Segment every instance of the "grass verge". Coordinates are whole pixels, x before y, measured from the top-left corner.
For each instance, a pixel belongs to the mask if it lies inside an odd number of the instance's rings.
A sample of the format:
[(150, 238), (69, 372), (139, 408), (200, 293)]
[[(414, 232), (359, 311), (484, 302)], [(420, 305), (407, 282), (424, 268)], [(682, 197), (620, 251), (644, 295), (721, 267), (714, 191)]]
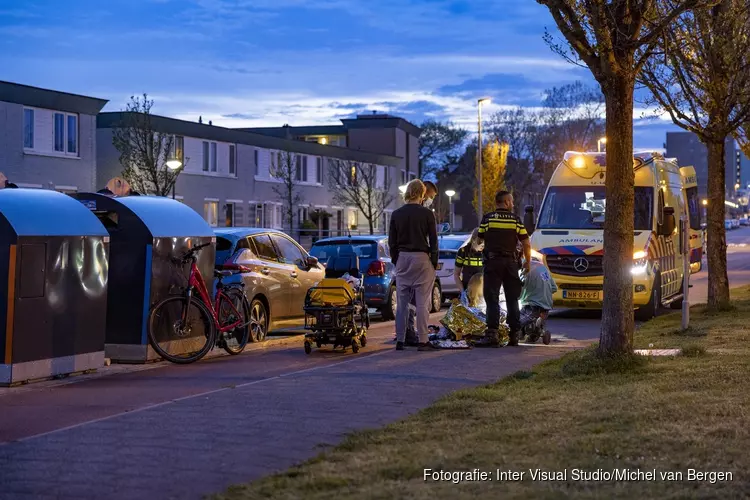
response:
[[(456, 392), (408, 419), (377, 430), (355, 433), (337, 448), (284, 473), (245, 485), (235, 486), (213, 498), (217, 500), (240, 500), (260, 498), (353, 499), (423, 498), (432, 500), (481, 497), (550, 499), (565, 498), (746, 498), (750, 489), (750, 428), (747, 424), (750, 393), (744, 385), (750, 368), (750, 286), (732, 290), (734, 310), (716, 315), (708, 314), (702, 305), (691, 308), (691, 329), (680, 333), (680, 313), (669, 314), (647, 323), (636, 333), (635, 344), (637, 348), (683, 348), (683, 355), (667, 358), (632, 356), (604, 362), (593, 356), (593, 349), (579, 350), (484, 387)], [(587, 472), (625, 470), (657, 473), (654, 480), (605, 481), (574, 476), (576, 470)], [(478, 470), (489, 473), (492, 481), (425, 481), (425, 470), (453, 472)], [(533, 480), (532, 471), (567, 472), (562, 480)], [(691, 480), (690, 470), (708, 473), (730, 472), (732, 479), (707, 476)], [(522, 480), (498, 480), (497, 470), (524, 473)], [(672, 471), (682, 473), (682, 478), (661, 478)]]

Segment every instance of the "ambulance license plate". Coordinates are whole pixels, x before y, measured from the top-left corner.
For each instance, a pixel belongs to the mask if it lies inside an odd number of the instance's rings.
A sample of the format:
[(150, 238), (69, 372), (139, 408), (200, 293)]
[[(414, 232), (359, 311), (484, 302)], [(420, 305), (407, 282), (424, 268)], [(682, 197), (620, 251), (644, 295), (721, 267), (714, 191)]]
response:
[(564, 299), (592, 300), (601, 300), (601, 291), (563, 290), (562, 294)]

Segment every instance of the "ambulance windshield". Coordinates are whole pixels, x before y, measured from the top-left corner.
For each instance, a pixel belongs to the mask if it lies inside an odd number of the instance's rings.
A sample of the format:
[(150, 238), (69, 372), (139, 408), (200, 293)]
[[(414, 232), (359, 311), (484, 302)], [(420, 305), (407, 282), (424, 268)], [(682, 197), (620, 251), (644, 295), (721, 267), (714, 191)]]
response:
[[(550, 187), (544, 202), (537, 227), (541, 229), (603, 229), (606, 211), (606, 199), (604, 186), (557, 186)], [(634, 222), (635, 230), (650, 230), (652, 225), (653, 203), (653, 187), (635, 187), (635, 201)]]

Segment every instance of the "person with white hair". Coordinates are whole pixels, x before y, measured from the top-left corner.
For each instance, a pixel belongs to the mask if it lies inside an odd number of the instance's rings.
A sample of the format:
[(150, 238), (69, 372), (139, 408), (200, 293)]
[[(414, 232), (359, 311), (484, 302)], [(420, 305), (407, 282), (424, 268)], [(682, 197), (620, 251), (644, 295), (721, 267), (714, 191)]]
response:
[(438, 262), (438, 239), (434, 213), (422, 205), (426, 195), (426, 187), (421, 180), (415, 179), (408, 183), (404, 195), (405, 204), (393, 212), (389, 228), (388, 241), (392, 262), (396, 265), (397, 309), (396, 318), (397, 350), (403, 350), (404, 346), (411, 297), (414, 296), (416, 304), (416, 323), (419, 340), (419, 350), (427, 350), (435, 348), (429, 341), (428, 319), (431, 293), (435, 279)]

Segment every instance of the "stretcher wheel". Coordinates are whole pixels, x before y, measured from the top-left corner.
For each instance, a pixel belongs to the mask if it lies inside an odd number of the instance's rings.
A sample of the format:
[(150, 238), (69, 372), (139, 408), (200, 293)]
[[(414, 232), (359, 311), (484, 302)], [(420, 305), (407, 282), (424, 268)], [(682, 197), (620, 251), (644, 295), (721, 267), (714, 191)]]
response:
[(320, 340), (317, 340), (316, 342), (316, 346), (319, 348), (323, 347), (322, 346), (322, 344)]
[(356, 354), (357, 353), (359, 352), (359, 344), (358, 344), (356, 339), (353, 338), (351, 344), (352, 352)]
[(544, 345), (549, 345), (551, 341), (551, 334), (549, 331), (545, 330), (543, 337), (543, 341)]
[(311, 354), (312, 350), (312, 347), (310, 342), (304, 342), (304, 349), (306, 354)]

